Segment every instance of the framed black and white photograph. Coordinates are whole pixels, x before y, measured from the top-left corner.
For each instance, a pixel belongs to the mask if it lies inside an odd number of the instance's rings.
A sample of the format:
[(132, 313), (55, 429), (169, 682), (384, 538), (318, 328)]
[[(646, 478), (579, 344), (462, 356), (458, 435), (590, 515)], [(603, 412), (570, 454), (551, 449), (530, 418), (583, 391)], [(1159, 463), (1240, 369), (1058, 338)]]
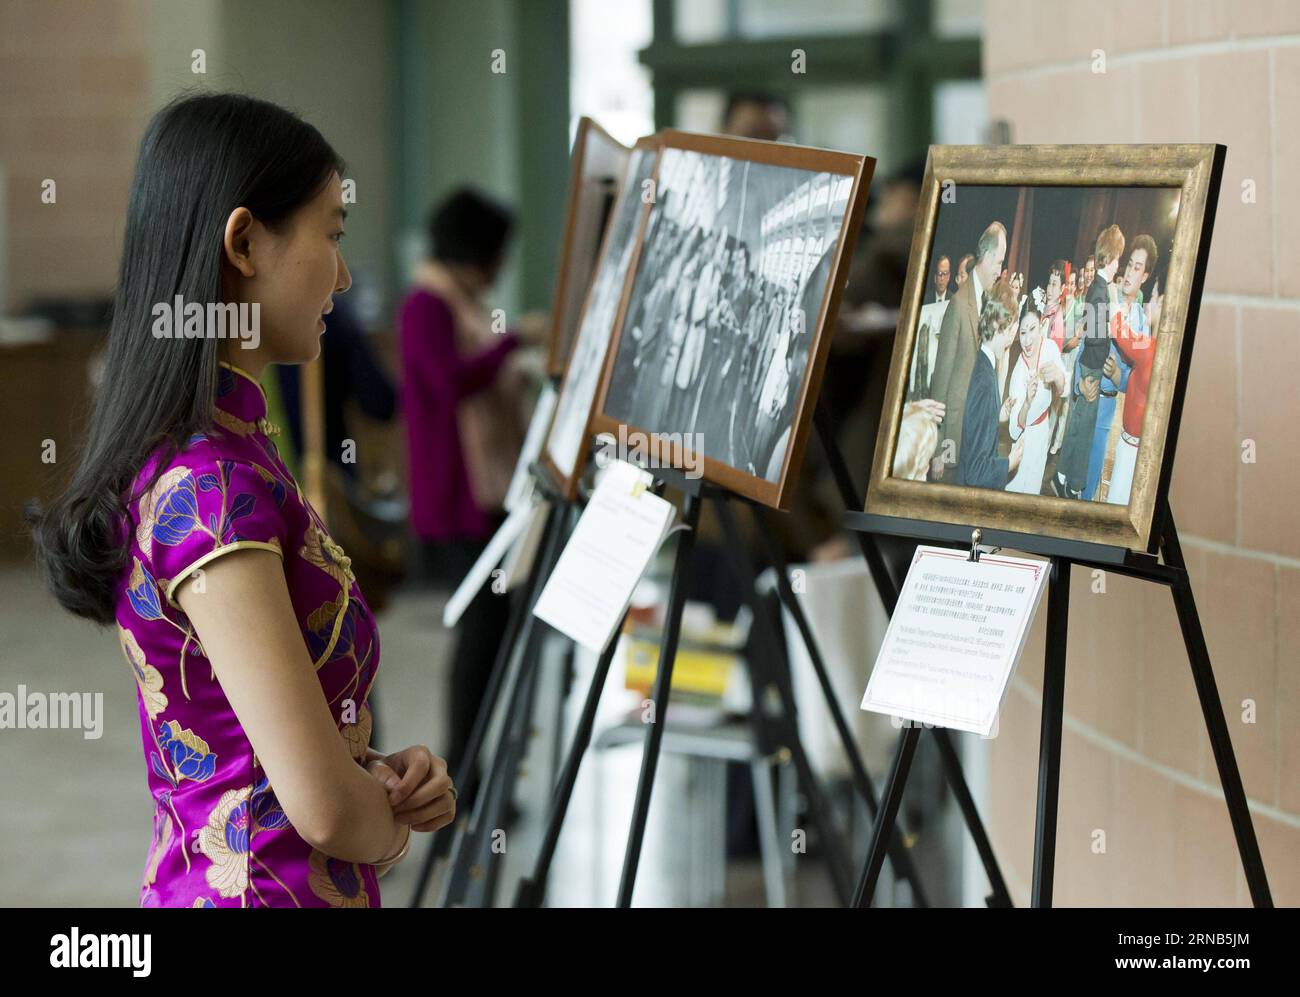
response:
[(702, 466), (703, 477), (776, 508), (788, 505), (790, 470), (798, 466), (853, 243), (875, 161), (868, 157), (761, 142), (665, 131), (650, 211), (630, 292), (610, 355), (594, 430), (630, 440), (639, 433), (650, 453), (667, 456), (674, 466)]
[(554, 416), (542, 453), (542, 463), (552, 472), (566, 495), (572, 499), (587, 458), (587, 433), (610, 340), (625, 293), (625, 286), (650, 198), (650, 184), (656, 162), (657, 146), (654, 137), (639, 139), (629, 157), (628, 168), (604, 233), (594, 275), (587, 292), (573, 347), (566, 364)]
[(547, 343), (546, 370), (549, 376), (558, 377), (562, 375), (575, 338), (583, 304), (594, 270), (602, 238), (632, 151), (620, 143), (591, 118), (583, 117), (579, 120), (573, 146), (563, 240), (557, 270)]

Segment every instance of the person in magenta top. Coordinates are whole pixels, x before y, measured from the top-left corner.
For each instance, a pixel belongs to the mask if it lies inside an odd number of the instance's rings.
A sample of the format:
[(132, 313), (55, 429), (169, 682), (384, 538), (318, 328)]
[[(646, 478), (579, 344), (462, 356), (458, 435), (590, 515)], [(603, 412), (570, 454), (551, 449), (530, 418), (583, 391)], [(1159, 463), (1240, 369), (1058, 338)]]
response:
[[(429, 257), (418, 268), (413, 286), (399, 308), (397, 325), (401, 360), (401, 404), (407, 428), (408, 468), (412, 530), (420, 542), (425, 578), (445, 590), (461, 582), (504, 517), (503, 504), (525, 434), (526, 386), (512, 359), (522, 339), (490, 314), (483, 300), (499, 274), (514, 221), (510, 210), (482, 193), (466, 188), (455, 191), (434, 210), (429, 227)], [(448, 757), (469, 806), (476, 786), (474, 775), (459, 768), (508, 620), (508, 602), (485, 585), (460, 617), (451, 665), (450, 715), (451, 741)]]
[[(128, 207), (122, 262), (103, 376), (79, 464), (62, 494), (33, 517), (36, 552), (47, 581), (65, 609), (115, 628), (120, 651), (135, 678), (153, 827), (140, 887), (141, 906), (371, 907), (380, 905), (379, 875), (407, 853), (411, 831), (431, 832), (454, 820), (456, 794), (443, 761), (421, 744), (385, 756), (370, 745), (369, 697), (381, 659), (378, 630), (345, 555), (280, 458), (258, 377), (269, 363), (303, 363), (317, 356), (323, 315), (352, 283), (341, 253), (343, 164), (316, 129), (275, 105), (237, 94), (208, 94), (178, 99), (154, 117), (142, 141)], [(167, 331), (165, 314), (180, 297), (185, 330)]]
[(497, 335), (480, 346), (466, 346), (457, 332), (457, 311), (465, 305), (457, 296), (471, 300), (479, 293), (472, 280), (445, 266), (429, 263), (422, 268), (419, 282), (400, 305), (398, 325), (402, 375), (401, 405), (406, 422), (411, 526), (417, 537), (431, 543), (489, 538), (494, 529), (492, 497), (476, 495), (461, 425), (464, 402), (492, 389), (509, 355), (517, 348), (520, 339), (512, 331)]

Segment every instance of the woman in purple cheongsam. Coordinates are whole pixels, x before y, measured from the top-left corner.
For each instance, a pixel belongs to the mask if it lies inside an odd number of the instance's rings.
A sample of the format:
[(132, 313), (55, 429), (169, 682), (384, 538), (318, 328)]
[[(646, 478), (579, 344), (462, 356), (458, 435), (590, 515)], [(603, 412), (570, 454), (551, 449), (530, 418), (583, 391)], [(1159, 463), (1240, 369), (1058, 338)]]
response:
[(304, 363), (315, 358), (332, 298), (352, 283), (341, 253), (343, 164), (316, 129), (277, 106), (242, 95), (214, 94), (182, 98), (157, 114), (143, 138), (132, 187), (106, 365), (78, 468), (63, 494), (36, 517), (34, 539), (48, 582), (65, 609), (113, 627), (138, 686), (139, 716), (154, 817), (140, 894), (142, 906), (379, 906), (378, 876), (408, 852), (411, 831), (434, 831), (455, 819), (455, 792), (443, 762), (422, 745), (385, 755), (370, 746), (369, 696), (381, 656), (377, 628), (345, 556), (279, 457), (259, 378), (269, 363)]

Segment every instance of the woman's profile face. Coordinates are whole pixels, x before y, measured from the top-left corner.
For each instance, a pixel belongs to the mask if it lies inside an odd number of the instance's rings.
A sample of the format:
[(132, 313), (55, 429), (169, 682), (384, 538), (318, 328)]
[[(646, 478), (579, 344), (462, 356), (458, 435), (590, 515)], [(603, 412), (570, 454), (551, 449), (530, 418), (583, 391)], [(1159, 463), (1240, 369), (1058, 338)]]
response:
[[(322, 316), (333, 308), (333, 294), (345, 292), (351, 285), (350, 274), (343, 259), (339, 244), (343, 231), (342, 185), (336, 172), (316, 196), (302, 206), (276, 231), (255, 221), (248, 227), (247, 260), (252, 275), (242, 272), (234, 287), (235, 295), (226, 299), (259, 305), (260, 349), (268, 362), (301, 363), (315, 359), (320, 350), (320, 335), (326, 330)], [(239, 349), (234, 350), (234, 362), (239, 363)]]

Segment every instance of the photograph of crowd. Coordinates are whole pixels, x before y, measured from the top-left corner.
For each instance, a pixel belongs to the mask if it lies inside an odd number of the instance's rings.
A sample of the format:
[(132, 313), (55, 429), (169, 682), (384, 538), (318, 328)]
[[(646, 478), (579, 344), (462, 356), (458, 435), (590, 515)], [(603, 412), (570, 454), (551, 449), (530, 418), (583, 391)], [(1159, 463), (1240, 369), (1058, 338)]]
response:
[(704, 456), (767, 482), (780, 481), (809, 357), (815, 355), (819, 321), (853, 185), (853, 176), (782, 166), (676, 148), (663, 149), (656, 192), (602, 410), (605, 416), (645, 432), (680, 436)]
[(893, 477), (1127, 505), (1141, 439), (1148, 391), (1156, 353), (1161, 301), (1179, 207), (1179, 188), (1151, 187), (962, 186), (939, 206), (894, 456)]
[(608, 224), (556, 405), (556, 410), (543, 455), (565, 481), (567, 489), (572, 490), (585, 462), (584, 437), (591, 414), (632, 256), (637, 244), (636, 237), (644, 212), (643, 189), (655, 170), (656, 148), (646, 141), (633, 150), (613, 214)]

